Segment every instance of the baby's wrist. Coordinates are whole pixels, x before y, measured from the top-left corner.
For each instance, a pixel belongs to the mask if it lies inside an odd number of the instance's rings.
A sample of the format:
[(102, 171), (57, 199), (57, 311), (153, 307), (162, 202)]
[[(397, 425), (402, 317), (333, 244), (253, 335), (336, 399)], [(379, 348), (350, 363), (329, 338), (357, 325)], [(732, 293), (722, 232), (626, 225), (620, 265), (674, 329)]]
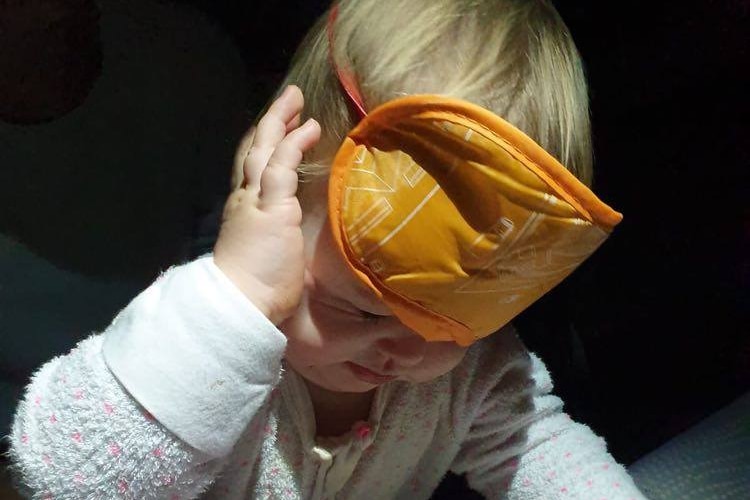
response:
[(253, 277), (245, 275), (242, 271), (237, 269), (229, 263), (225, 262), (221, 259), (214, 256), (214, 262), (221, 271), (264, 316), (275, 325), (278, 325), (283, 319), (277, 314), (271, 306), (270, 294), (262, 292), (263, 285), (258, 283)]

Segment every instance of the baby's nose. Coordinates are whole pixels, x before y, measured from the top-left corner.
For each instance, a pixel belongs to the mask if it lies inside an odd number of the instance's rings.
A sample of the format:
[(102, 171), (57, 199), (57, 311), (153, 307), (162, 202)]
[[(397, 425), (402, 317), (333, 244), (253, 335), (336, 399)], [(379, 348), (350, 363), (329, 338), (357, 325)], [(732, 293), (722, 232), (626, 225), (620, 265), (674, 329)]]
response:
[(426, 346), (426, 341), (420, 336), (411, 332), (404, 332), (402, 335), (389, 337), (380, 339), (376, 342), (377, 348), (382, 355), (393, 360), (394, 364), (400, 367), (411, 367), (420, 363), (424, 358)]

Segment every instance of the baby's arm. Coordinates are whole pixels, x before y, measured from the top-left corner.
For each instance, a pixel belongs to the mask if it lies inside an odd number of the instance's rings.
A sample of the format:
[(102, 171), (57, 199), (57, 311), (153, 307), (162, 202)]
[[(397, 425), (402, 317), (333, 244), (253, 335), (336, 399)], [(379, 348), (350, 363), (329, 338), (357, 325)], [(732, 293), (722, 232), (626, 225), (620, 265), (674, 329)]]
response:
[[(16, 413), (12, 429), (10, 455), (21, 487), (36, 498), (196, 498), (213, 480), (242, 433), (252, 421), (266, 419), (268, 396), (279, 379), (286, 337), (274, 326), (295, 312), (302, 294), (304, 261), (300, 206), (297, 197), (297, 168), (305, 152), (319, 140), (320, 127), (312, 118), (299, 127), (304, 100), (299, 88), (290, 85), (261, 119), (242, 164), (244, 181), (228, 198), (214, 254), (167, 272), (122, 311), (102, 336), (88, 338), (69, 354), (50, 361), (35, 374)], [(245, 459), (253, 463), (260, 442)]]
[(254, 418), (264, 419), (267, 397), (278, 379), (286, 338), (263, 316), (214, 264), (210, 256), (168, 271), (124, 309), (102, 335), (94, 335), (79, 343), (69, 354), (51, 360), (36, 372), (16, 413), (10, 437), (12, 469), (26, 494), (35, 498), (169, 498), (194, 499), (212, 483), (240, 434)]
[(466, 473), (470, 486), (488, 498), (499, 498), (517, 500), (597, 499), (618, 500), (641, 500), (645, 498), (639, 491), (623, 466), (617, 463), (607, 451), (605, 441), (585, 425), (574, 422), (563, 411), (563, 402), (556, 396), (551, 394), (552, 384), (548, 371), (540, 359), (532, 353), (530, 359), (518, 360), (514, 367), (505, 373), (488, 395), (476, 417), (452, 469), (455, 473)]

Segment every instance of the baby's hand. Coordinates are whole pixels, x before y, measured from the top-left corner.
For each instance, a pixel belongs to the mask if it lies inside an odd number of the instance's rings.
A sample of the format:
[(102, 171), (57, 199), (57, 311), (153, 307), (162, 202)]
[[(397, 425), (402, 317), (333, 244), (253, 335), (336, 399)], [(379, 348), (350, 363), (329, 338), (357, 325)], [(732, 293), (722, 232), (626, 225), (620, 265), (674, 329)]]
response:
[(271, 106), (259, 123), (243, 166), (244, 181), (229, 197), (224, 208), (221, 230), (214, 248), (214, 262), (260, 311), (277, 325), (294, 313), (300, 301), (303, 287), (304, 265), (303, 238), (301, 228), (302, 212), (296, 195), (298, 180), (297, 172), (303, 153), (317, 143), (321, 132), (319, 124), (312, 118), (299, 127), (299, 117), (305, 101), (299, 87), (289, 86)]

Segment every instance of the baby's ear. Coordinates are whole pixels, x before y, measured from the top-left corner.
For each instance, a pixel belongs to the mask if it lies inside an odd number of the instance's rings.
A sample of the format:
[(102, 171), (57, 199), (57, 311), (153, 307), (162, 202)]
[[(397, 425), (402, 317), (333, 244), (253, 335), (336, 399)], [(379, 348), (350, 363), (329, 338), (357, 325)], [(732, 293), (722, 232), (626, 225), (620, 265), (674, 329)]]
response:
[(240, 140), (235, 153), (230, 182), (230, 189), (232, 192), (242, 186), (244, 179), (244, 161), (247, 156), (252, 145), (256, 129), (253, 125), (243, 136)]

